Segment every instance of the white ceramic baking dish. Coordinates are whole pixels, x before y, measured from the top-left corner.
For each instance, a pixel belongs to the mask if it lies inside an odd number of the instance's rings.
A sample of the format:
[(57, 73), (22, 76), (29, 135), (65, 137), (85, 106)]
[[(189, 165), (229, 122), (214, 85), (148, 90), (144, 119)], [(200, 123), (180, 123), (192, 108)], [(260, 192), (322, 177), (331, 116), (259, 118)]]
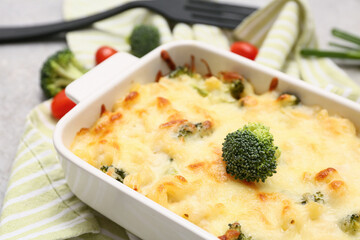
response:
[(153, 82), (158, 71), (165, 73), (170, 71), (160, 56), (161, 50), (167, 50), (177, 66), (189, 63), (191, 54), (195, 56), (196, 70), (201, 73), (206, 73), (206, 69), (200, 59), (205, 59), (209, 64), (213, 73), (221, 71), (237, 71), (251, 81), (256, 91), (260, 93), (268, 90), (270, 82), (276, 76), (279, 81), (277, 89), (282, 92), (289, 92), (297, 94), (303, 103), (309, 105), (319, 105), (329, 110), (331, 114), (337, 114), (349, 118), (360, 130), (360, 108), (358, 104), (281, 73), (229, 52), (216, 49), (205, 44), (191, 41), (179, 41), (161, 46), (142, 58), (138, 59), (126, 53), (117, 53), (67, 87), (66, 94), (79, 104), (58, 122), (54, 134), (54, 143), (64, 170), (67, 182), (74, 194), (91, 207), (138, 236), (145, 240), (182, 240), (219, 239), (133, 190), (113, 179), (74, 155), (68, 148), (77, 132), (84, 127), (89, 127), (98, 119), (102, 103), (110, 110), (115, 101), (126, 93), (133, 82)]

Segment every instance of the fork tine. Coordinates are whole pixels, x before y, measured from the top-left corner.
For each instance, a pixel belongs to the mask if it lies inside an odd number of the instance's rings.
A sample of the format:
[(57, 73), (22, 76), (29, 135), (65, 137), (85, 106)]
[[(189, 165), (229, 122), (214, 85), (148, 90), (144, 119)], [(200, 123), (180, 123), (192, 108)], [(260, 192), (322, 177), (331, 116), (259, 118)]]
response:
[(189, 9), (205, 11), (210, 12), (208, 11), (215, 12), (224, 12), (235, 13), (241, 15), (248, 15), (255, 11), (256, 10), (255, 8), (240, 6), (225, 4), (199, 0), (188, 0), (186, 4), (185, 3), (185, 7)]
[(226, 19), (212, 15), (200, 14), (193, 14), (192, 17), (197, 21), (195, 22), (209, 25), (212, 25), (225, 28), (233, 29), (237, 27), (245, 17), (244, 17), (241, 19)]
[(252, 8), (238, 6), (234, 6), (202, 1), (196, 0), (187, 0), (184, 6), (186, 10), (190, 13), (192, 18), (197, 21), (207, 24), (220, 26), (228, 28), (234, 28), (246, 17), (253, 11), (256, 9)]
[(224, 21), (240, 23), (247, 15), (240, 15), (225, 13), (216, 13), (202, 12), (200, 11), (198, 12), (195, 11), (191, 13), (194, 18), (213, 19), (211, 20)]
[(211, 9), (211, 10), (198, 7), (194, 7), (192, 6), (190, 7), (186, 7), (187, 10), (192, 14), (198, 14), (205, 15), (210, 17), (215, 16), (220, 17), (220, 16), (225, 19), (241, 20), (245, 17), (249, 15), (249, 14), (240, 13), (230, 12), (226, 12), (219, 9)]

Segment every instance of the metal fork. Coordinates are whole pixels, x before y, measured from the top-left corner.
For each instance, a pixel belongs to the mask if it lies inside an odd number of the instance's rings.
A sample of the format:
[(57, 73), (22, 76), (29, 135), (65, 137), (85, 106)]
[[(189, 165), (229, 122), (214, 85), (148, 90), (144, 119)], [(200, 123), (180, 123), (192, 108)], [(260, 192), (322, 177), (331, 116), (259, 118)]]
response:
[(196, 23), (208, 24), (224, 28), (234, 29), (242, 20), (256, 10), (255, 8), (216, 3), (215, 2), (196, 0), (146, 0), (144, 1), (132, 1), (111, 9), (91, 16), (69, 21), (48, 24), (28, 27), (0, 28), (0, 43), (37, 39), (41, 37), (49, 36), (58, 33), (70, 31), (88, 27), (95, 22), (115, 15), (129, 9), (140, 7), (146, 8), (160, 14), (166, 18), (175, 22)]

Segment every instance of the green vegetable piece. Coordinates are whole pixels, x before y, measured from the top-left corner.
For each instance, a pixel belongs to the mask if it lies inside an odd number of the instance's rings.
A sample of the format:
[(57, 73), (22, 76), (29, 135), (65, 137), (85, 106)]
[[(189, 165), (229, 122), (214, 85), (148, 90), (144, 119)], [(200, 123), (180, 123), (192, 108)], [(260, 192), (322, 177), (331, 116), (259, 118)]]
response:
[(153, 26), (147, 25), (137, 25), (133, 30), (131, 34), (129, 39), (131, 48), (131, 53), (137, 57), (141, 57), (145, 55), (160, 45), (160, 34), (157, 28)]
[(44, 93), (48, 98), (53, 97), (62, 90), (69, 84), (73, 81), (80, 77), (87, 71), (76, 59), (73, 53), (70, 50), (67, 49), (57, 52), (48, 58), (44, 63), (41, 70), (41, 87)]
[(116, 179), (118, 181), (122, 183), (124, 183), (123, 182), (125, 178), (128, 174), (125, 170), (117, 168), (112, 165), (108, 166), (106, 165), (104, 165), (100, 167), (100, 170), (104, 172), (104, 173), (108, 173), (110, 171), (112, 177)]
[(205, 122), (200, 122), (195, 124), (196, 130), (200, 137), (204, 137), (209, 135), (211, 134), (213, 129), (212, 127), (213, 127), (211, 122), (209, 121), (203, 121)]
[(116, 173), (115, 179), (121, 182), (122, 184), (124, 180), (127, 175), (127, 173), (122, 169), (115, 168), (115, 175)]
[(251, 240), (254, 239), (250, 236), (247, 236), (243, 233), (240, 233), (239, 237), (235, 240)]
[(360, 36), (357, 36), (343, 31), (339, 29), (332, 29), (332, 35), (333, 35), (344, 40), (360, 45)]
[(293, 106), (297, 105), (301, 102), (300, 98), (296, 95), (291, 93), (286, 93), (286, 92), (282, 94), (277, 98), (277, 100), (283, 107), (288, 106)]
[(340, 221), (339, 225), (343, 232), (350, 234), (355, 234), (358, 232), (360, 232), (360, 215), (359, 213), (355, 213), (347, 216), (343, 219)]
[(180, 67), (182, 66), (178, 67), (169, 74), (169, 78), (176, 78), (180, 76), (185, 74), (186, 75), (192, 76), (191, 75), (191, 71), (186, 67)]
[(222, 155), (223, 159), (226, 163), (226, 171), (236, 179), (244, 180), (249, 182), (260, 181), (265, 182), (266, 178), (271, 176), (276, 173), (277, 161), (280, 155), (279, 149), (273, 143), (273, 137), (269, 130), (269, 128), (259, 123), (249, 123), (240, 129), (227, 135), (223, 143), (223, 153)]
[(229, 228), (229, 230), (235, 230), (239, 232), (241, 234), (235, 239), (233, 240), (250, 240), (254, 239), (250, 236), (246, 236), (243, 232), (242, 234), (241, 227), (241, 225), (239, 223), (235, 222), (236, 223), (228, 224)]
[(325, 203), (324, 199), (324, 195), (319, 191), (313, 194), (309, 193), (304, 193), (302, 197), (301, 204), (305, 205), (306, 204), (310, 202), (315, 202), (323, 204)]
[(302, 56), (306, 56), (327, 57), (331, 58), (350, 59), (360, 59), (360, 51), (347, 51), (343, 52), (337, 51), (329, 51), (314, 49), (302, 49), (300, 52)]
[(197, 134), (197, 136), (204, 137), (209, 135), (212, 131), (212, 124), (211, 122), (207, 120), (207, 121), (195, 123), (196, 124), (189, 122), (184, 124), (180, 126), (178, 132), (178, 136), (179, 138), (183, 138), (191, 136), (195, 134)]
[(187, 137), (194, 134), (196, 131), (196, 126), (192, 123), (187, 123), (182, 125), (181, 125), (178, 131), (178, 136), (179, 138), (186, 137)]
[(102, 165), (104, 166), (101, 166), (100, 170), (104, 172), (105, 174), (108, 170), (109, 166), (108, 166)]
[(241, 80), (238, 80), (234, 81), (234, 82), (230, 84), (230, 92), (232, 97), (238, 100), (239, 99), (240, 99), (241, 94), (244, 90), (244, 85)]
[(209, 93), (207, 91), (196, 86), (193, 86), (194, 89), (197, 90), (197, 91), (199, 94), (200, 95), (203, 97), (207, 97)]
[[(332, 58), (353, 59), (360, 59), (360, 49), (357, 47), (353, 47), (347, 46), (340, 44), (334, 43), (330, 43), (330, 45), (342, 48), (347, 51), (332, 51), (313, 49), (303, 49), (299, 52), (304, 56), (329, 57)], [(332, 35), (339, 38), (358, 45), (359, 47), (360, 45), (360, 37), (343, 31), (339, 29), (332, 29)]]
[(352, 47), (337, 43), (333, 42), (329, 42), (329, 46), (331, 46), (339, 48), (345, 50), (356, 51), (360, 51), (360, 48), (358, 48)]
[(241, 225), (239, 223), (235, 222), (235, 223), (228, 224), (229, 228), (229, 229), (236, 230), (240, 232), (241, 232)]

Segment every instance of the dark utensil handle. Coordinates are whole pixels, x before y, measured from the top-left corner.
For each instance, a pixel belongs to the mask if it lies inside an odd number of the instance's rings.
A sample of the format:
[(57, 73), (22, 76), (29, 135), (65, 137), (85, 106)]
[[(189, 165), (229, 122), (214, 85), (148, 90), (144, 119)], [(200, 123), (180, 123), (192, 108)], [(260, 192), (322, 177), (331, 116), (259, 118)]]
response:
[(89, 26), (93, 23), (115, 15), (129, 9), (141, 6), (143, 6), (143, 1), (135, 1), (133, 2), (129, 2), (125, 4), (97, 14), (87, 17), (70, 21), (61, 22), (49, 24), (27, 27), (4, 28), (0, 28), (0, 43), (13, 42), (27, 40), (35, 39), (51, 35), (58, 33), (70, 31), (79, 29), (84, 28)]

